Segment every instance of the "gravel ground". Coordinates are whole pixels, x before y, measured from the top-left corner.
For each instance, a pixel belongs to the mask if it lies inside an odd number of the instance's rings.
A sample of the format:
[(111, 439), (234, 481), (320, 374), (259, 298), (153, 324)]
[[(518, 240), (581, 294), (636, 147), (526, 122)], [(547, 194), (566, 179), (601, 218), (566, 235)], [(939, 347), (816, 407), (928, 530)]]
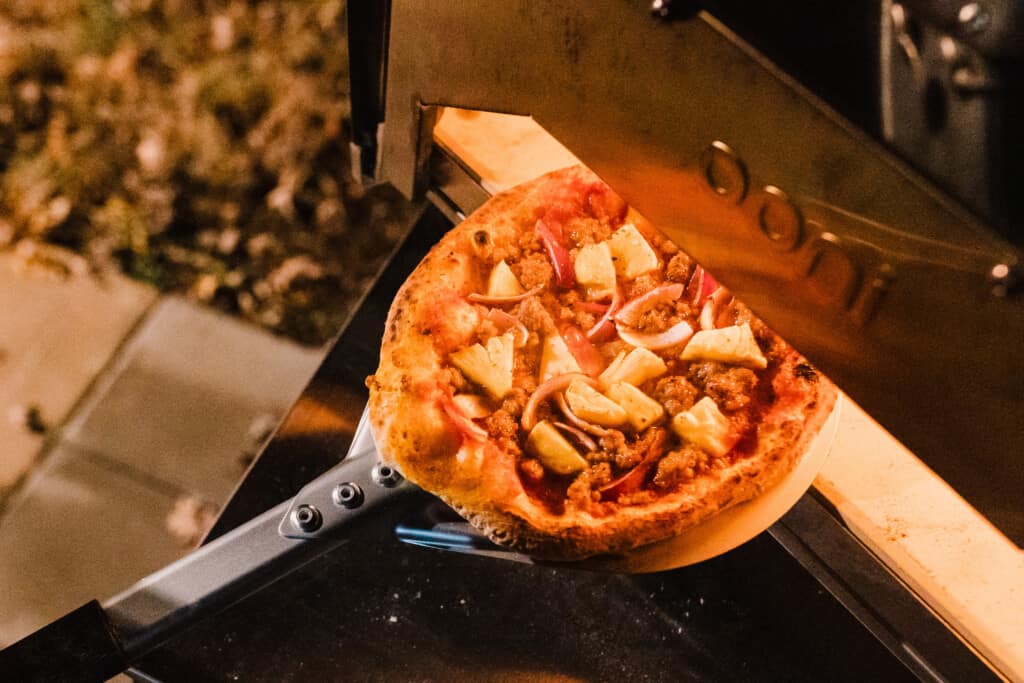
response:
[(236, 2), (189, 0), (9, 0), (0, 6), (0, 246), (34, 259), (41, 243), (57, 244), (81, 254), (84, 266), (100, 277), (116, 269), (168, 292), (179, 292), (307, 344), (322, 344), (334, 333), (408, 220), (409, 207), (385, 187), (363, 193), (351, 179), (348, 150), (348, 87), (344, 0)]

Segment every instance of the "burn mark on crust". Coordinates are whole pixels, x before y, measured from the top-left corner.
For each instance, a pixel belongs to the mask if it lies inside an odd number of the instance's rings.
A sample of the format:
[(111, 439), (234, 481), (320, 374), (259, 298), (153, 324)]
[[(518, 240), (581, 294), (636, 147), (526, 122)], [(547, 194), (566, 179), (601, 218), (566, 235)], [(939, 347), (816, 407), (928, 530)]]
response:
[(817, 372), (809, 363), (799, 363), (794, 368), (794, 375), (801, 379), (810, 382), (816, 382), (818, 378)]

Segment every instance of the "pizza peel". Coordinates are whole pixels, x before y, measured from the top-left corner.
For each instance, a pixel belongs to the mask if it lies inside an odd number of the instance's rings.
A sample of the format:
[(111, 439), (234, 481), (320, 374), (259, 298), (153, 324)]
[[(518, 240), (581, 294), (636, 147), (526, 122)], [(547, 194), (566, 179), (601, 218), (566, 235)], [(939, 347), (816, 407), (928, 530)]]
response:
[(838, 423), (838, 403), (825, 425), (792, 472), (777, 485), (754, 500), (732, 508), (674, 538), (619, 555), (597, 557), (575, 562), (541, 561), (493, 544), (434, 497), (405, 480), (396, 469), (380, 460), (365, 410), (345, 459), (309, 483), (297, 495), (210, 542), (101, 604), (95, 599), (0, 652), (0, 670), (18, 680), (100, 681), (110, 678), (200, 620), (217, 613), (348, 541), (349, 533), (362, 518), (385, 516), (400, 540), (414, 545), (519, 562), (572, 569), (635, 573), (667, 570), (706, 560), (741, 545), (771, 526), (806, 492), (827, 457)]

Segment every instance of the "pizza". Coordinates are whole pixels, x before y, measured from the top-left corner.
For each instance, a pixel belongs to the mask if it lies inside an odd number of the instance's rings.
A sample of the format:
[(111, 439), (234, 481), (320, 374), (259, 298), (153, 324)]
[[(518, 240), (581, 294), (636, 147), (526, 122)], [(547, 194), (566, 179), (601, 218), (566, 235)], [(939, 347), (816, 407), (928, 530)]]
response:
[(416, 484), (441, 498), (494, 541), (541, 558), (568, 560), (622, 551), (671, 537), (773, 486), (792, 469), (831, 411), (837, 393), (832, 385), (683, 251), (659, 233), (586, 168), (572, 166), (498, 194), (442, 238), (404, 283), (390, 309), (377, 372), (368, 378), (370, 423), (381, 455)]

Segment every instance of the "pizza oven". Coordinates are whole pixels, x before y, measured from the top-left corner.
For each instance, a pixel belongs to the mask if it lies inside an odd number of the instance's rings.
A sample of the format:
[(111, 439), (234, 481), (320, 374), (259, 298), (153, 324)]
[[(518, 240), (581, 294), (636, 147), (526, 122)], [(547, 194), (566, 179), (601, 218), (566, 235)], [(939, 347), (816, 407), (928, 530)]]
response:
[[(367, 185), (389, 183), (418, 206), (416, 219), (307, 387), (226, 507), (202, 549), (102, 604), (93, 602), (21, 643), (15, 671), (82, 669), (84, 681), (125, 668), (134, 680), (1024, 680), (1023, 598), (1024, 484), (1024, 301), (1021, 290), (1021, 72), (1023, 8), (1015, 0), (954, 3), (926, 0), (768, 5), (726, 1), (640, 0), (445, 2), (380, 1), (348, 4), (354, 173)], [(731, 552), (679, 570), (630, 575), (547, 565), (493, 546), (441, 505), (380, 464), (361, 415), (389, 305), (400, 284), (439, 237), (494, 193), (548, 171), (582, 161), (826, 373), (844, 392), (825, 444), (828, 455), (810, 490), (768, 530)]]
[[(1022, 180), (1022, 31), (1020, 3), (883, 2), (751, 7), (749, 3), (657, 0), (650, 2), (594, 2), (556, 9), (543, 3), (447, 3), (427, 9), (417, 3), (393, 2), (383, 29), (388, 63), (377, 98), (354, 102), (364, 113), (358, 170), (370, 180), (389, 181), (410, 197), (423, 197), (456, 222), (493, 192), (577, 160), (587, 164), (829, 375), (846, 394), (838, 457), (849, 460), (850, 472), (827, 466), (812, 493), (830, 521), (770, 532), (798, 558), (815, 548), (834, 520), (879, 564), (982, 655), (989, 667), (1012, 679), (1024, 676), (957, 617), (945, 588), (922, 578), (892, 540), (905, 532), (886, 525), (917, 506), (946, 505), (939, 491), (948, 483), (964, 510), (1000, 540), (996, 554), (1018, 564), (1024, 533), (1024, 508), (1015, 499), (1024, 486), (1024, 469), (1014, 456), (1024, 444), (1024, 304), (1019, 291), (1022, 202), (1012, 188)], [(848, 599), (886, 620), (883, 594), (853, 580), (855, 560), (847, 554), (804, 562), (838, 596), (837, 580), (853, 590)], [(943, 673), (913, 662), (925, 648), (903, 632), (894, 653), (922, 678)], [(899, 483), (866, 484), (874, 466), (907, 475)], [(935, 578), (948, 558), (924, 552), (915, 556)], [(871, 495), (895, 497), (886, 514), (861, 512), (879, 504)], [(919, 522), (941, 527), (952, 522), (929, 510)], [(1021, 578), (1019, 569), (997, 582), (1005, 592)], [(1020, 637), (1003, 632), (1010, 649), (1022, 655)], [(966, 543), (947, 536), (919, 542)]]

